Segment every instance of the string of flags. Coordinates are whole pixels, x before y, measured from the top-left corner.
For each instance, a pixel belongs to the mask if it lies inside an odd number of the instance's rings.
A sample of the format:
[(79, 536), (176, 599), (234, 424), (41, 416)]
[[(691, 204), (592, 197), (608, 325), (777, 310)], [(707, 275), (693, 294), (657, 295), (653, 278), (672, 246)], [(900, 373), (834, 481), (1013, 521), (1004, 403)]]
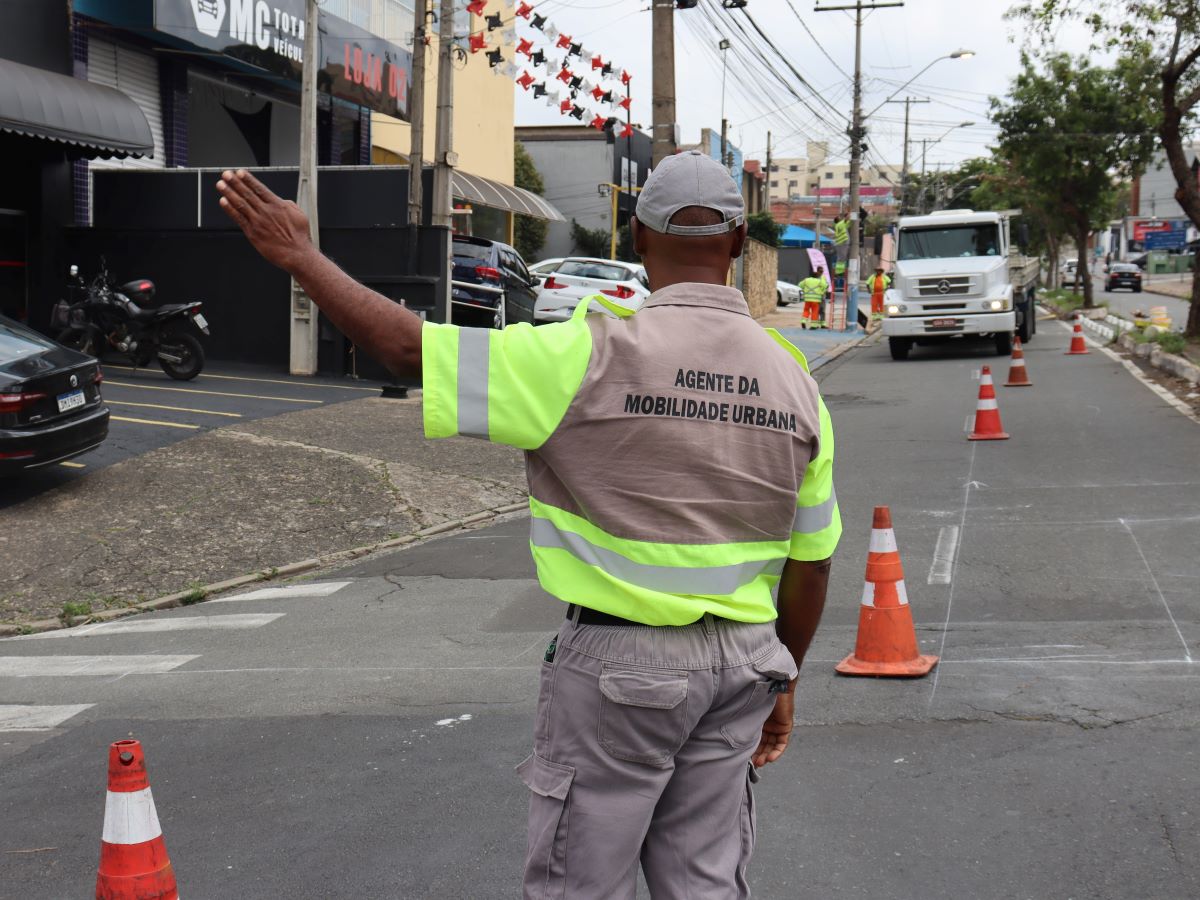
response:
[[(630, 74), (600, 54), (585, 48), (581, 42), (559, 30), (546, 16), (536, 13), (534, 4), (518, 0), (514, 19), (506, 24), (501, 13), (486, 13), (488, 0), (469, 0), (465, 7), (469, 12), (484, 19), (485, 30), (468, 34), (468, 47), (471, 54), (484, 53), (493, 74), (512, 78), (516, 84), (565, 116), (582, 121), (599, 130), (611, 130), (620, 137), (629, 137), (633, 128), (620, 120), (630, 109)], [(518, 36), (515, 26), (518, 19), (524, 20), (531, 29), (527, 36)], [(514, 44), (513, 58), (506, 59), (501, 46)], [(500, 46), (492, 46), (488, 40), (499, 30)]]

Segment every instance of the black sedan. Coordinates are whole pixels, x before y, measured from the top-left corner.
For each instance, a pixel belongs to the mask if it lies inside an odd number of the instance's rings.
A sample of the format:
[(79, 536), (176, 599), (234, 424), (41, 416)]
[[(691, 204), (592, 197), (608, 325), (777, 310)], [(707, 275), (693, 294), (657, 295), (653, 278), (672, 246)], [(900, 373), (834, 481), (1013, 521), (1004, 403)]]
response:
[(65, 347), (6, 317), (0, 315), (0, 475), (8, 475), (62, 461), (97, 447), (107, 437), (110, 414), (101, 397), (102, 372), (96, 359)]
[(1136, 265), (1129, 263), (1114, 263), (1109, 268), (1105, 280), (1105, 291), (1111, 291), (1117, 288), (1128, 288), (1140, 293), (1142, 289), (1142, 273)]

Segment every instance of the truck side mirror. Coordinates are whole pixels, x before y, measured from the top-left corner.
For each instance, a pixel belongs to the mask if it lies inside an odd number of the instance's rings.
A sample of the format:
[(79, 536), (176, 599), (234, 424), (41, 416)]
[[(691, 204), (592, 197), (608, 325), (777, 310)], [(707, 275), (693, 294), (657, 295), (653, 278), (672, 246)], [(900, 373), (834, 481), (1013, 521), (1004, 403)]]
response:
[(1029, 228), (1027, 223), (1021, 221), (1017, 228), (1017, 243), (1023, 254), (1024, 254), (1029, 244)]

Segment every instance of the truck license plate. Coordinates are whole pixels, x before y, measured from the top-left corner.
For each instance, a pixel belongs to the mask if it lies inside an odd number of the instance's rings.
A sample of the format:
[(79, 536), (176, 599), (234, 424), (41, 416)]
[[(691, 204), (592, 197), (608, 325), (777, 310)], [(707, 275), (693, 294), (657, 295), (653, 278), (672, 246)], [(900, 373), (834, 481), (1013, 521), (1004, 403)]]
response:
[(82, 389), (77, 389), (57, 396), (57, 403), (58, 411), (62, 413), (85, 405), (85, 397)]
[(956, 323), (953, 318), (939, 318), (937, 319), (933, 319), (931, 323), (932, 327), (955, 327)]

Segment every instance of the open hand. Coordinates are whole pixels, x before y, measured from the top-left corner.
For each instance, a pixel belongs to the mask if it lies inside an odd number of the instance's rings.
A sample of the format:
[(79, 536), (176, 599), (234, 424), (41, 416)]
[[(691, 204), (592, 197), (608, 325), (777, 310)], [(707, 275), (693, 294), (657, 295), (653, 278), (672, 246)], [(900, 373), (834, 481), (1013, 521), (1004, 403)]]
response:
[(258, 252), (272, 264), (289, 271), (298, 260), (314, 249), (310, 239), (308, 219), (294, 202), (282, 200), (246, 170), (226, 171), (217, 185), (220, 206), (241, 229)]
[(760, 742), (752, 757), (752, 762), (756, 769), (779, 759), (786, 749), (793, 728), (794, 706), (794, 693), (781, 693), (776, 696), (775, 706), (764, 723)]

